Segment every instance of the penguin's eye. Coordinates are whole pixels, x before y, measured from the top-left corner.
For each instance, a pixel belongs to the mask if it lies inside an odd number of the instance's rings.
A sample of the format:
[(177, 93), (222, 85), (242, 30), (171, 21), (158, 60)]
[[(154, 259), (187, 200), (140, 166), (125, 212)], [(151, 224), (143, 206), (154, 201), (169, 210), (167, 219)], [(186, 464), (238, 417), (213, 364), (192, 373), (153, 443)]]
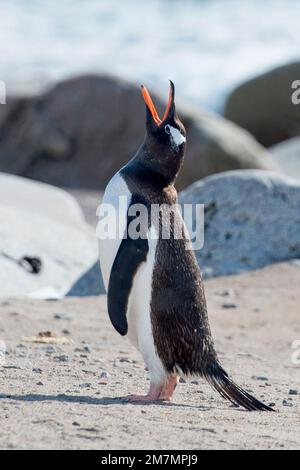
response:
[(170, 125), (166, 125), (164, 129), (165, 129), (165, 131), (169, 136), (171, 133)]

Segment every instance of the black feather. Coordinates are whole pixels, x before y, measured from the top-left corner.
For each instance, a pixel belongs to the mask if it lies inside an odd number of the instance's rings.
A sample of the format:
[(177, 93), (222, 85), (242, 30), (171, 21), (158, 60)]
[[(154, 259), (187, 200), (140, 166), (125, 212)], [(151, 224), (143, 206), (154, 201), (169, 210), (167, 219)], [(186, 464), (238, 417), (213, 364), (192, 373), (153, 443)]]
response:
[(275, 411), (274, 409), (266, 405), (258, 400), (236, 384), (232, 380), (221, 366), (216, 360), (212, 365), (209, 366), (203, 374), (211, 386), (224, 398), (228, 400), (237, 406), (241, 406), (250, 411)]

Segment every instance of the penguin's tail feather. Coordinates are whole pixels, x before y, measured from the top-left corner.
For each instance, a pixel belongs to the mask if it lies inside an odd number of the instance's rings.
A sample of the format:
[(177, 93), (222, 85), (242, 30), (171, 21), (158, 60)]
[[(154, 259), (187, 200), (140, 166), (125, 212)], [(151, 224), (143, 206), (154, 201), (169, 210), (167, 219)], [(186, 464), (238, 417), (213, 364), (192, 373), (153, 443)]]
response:
[(207, 367), (203, 374), (210, 385), (224, 398), (228, 400), (232, 403), (237, 406), (241, 406), (250, 411), (275, 411), (274, 409), (264, 404), (258, 400), (236, 384), (231, 379), (226, 372), (216, 360), (211, 365)]

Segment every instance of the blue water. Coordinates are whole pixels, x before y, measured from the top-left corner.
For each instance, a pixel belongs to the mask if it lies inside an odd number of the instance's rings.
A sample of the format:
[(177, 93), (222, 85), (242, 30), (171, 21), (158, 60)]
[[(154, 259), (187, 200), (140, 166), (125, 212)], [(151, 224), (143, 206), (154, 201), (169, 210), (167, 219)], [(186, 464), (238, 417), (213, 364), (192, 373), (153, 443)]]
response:
[(179, 95), (195, 103), (216, 109), (220, 108), (224, 97), (237, 83), (262, 71), (287, 61), (300, 58), (300, 1), (296, 0), (157, 0), (143, 2), (136, 0), (0, 0), (0, 79), (6, 82), (8, 90), (50, 82), (87, 71), (116, 74), (133, 80), (138, 83), (143, 82), (167, 95), (168, 81), (171, 77), (176, 83)]

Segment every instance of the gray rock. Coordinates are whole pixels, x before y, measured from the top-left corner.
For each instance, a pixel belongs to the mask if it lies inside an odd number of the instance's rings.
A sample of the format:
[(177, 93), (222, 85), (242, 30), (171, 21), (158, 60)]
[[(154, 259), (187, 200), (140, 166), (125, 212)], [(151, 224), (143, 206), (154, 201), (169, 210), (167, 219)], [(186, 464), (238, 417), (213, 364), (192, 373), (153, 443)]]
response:
[[(83, 273), (93, 265), (98, 257), (98, 250), (95, 236), (92, 229), (84, 222), (82, 214), (76, 202), (67, 194), (61, 190), (18, 178), (4, 175), (0, 175), (1, 192), (0, 215), (0, 297), (11, 297), (29, 296), (43, 298), (57, 298), (65, 295)], [(36, 274), (30, 273), (24, 264), (20, 265), (19, 260), (25, 256), (38, 258), (41, 263), (41, 271)]]
[(290, 264), (297, 267), (300, 267), (300, 259), (293, 259), (289, 261)]
[[(232, 274), (258, 268), (276, 262), (300, 257), (300, 181), (270, 172), (255, 170), (243, 170), (227, 172), (208, 177), (194, 184), (180, 194), (180, 200), (181, 204), (192, 203), (205, 204), (205, 219), (204, 248), (195, 252), (204, 276), (208, 277)], [(200, 231), (203, 227), (198, 227), (198, 236)]]
[(100, 378), (103, 379), (108, 379), (109, 375), (106, 371), (102, 371), (100, 375)]
[(83, 384), (79, 384), (79, 388), (90, 388), (92, 384), (90, 383), (81, 383)]
[(234, 297), (235, 295), (235, 293), (233, 289), (226, 289), (222, 291), (217, 294), (221, 296), (224, 297)]
[(55, 360), (59, 362), (69, 362), (69, 356), (65, 355), (58, 355), (60, 356), (55, 356), (54, 359)]
[(13, 174), (27, 176), (27, 172), (32, 163), (39, 155), (43, 155), (43, 158), (47, 158), (60, 161), (68, 159), (72, 150), (72, 143), (64, 133), (55, 125), (51, 121), (45, 114), (44, 109), (45, 102), (41, 97), (25, 98), (17, 98), (8, 96), (6, 105), (1, 107), (6, 109), (0, 116), (1, 143), (0, 150), (0, 171), (8, 172)]
[(69, 193), (51, 185), (37, 182), (20, 177), (8, 174), (0, 173), (0, 180), (1, 196), (0, 203), (8, 207), (17, 208), (19, 210), (26, 211), (30, 210), (34, 214), (45, 215), (58, 222), (62, 222), (69, 225), (83, 227), (84, 219), (83, 213), (79, 205), (76, 201)]
[(64, 313), (56, 313), (58, 314), (54, 314), (54, 318), (58, 320), (63, 320), (68, 321), (72, 320), (72, 316), (68, 314)]
[[(105, 187), (112, 175), (132, 157), (141, 143), (145, 132), (145, 109), (139, 87), (119, 79), (105, 76), (88, 75), (64, 81), (42, 95), (16, 103), (16, 99), (8, 97), (8, 108), (13, 107), (14, 113), (7, 113), (0, 117), (0, 171), (23, 175), (34, 179), (69, 188), (85, 188), (98, 190)], [(217, 172), (238, 168), (260, 168), (269, 169), (274, 168), (267, 152), (248, 133), (229, 122), (212, 114), (179, 108), (179, 113), (186, 126), (188, 134), (188, 146), (186, 163), (177, 183), (178, 188), (185, 187), (201, 177)], [(160, 99), (152, 93), (159, 113), (163, 112), (167, 98)]]
[[(288, 140), (273, 146), (269, 149), (274, 160), (283, 173), (289, 176), (295, 177), (300, 179), (300, 137), (296, 137)], [(299, 106), (299, 114), (300, 112), (300, 104)]]
[(179, 175), (176, 185), (178, 189), (184, 188), (193, 182), (208, 175), (235, 169), (262, 169), (275, 171), (279, 170), (277, 166), (266, 149), (264, 148), (245, 130), (231, 122), (217, 115), (210, 113), (198, 111), (197, 113), (192, 111), (185, 113), (184, 109), (180, 115), (186, 125), (188, 140), (187, 153), (183, 167)]
[(252, 79), (241, 85), (232, 92), (227, 101), (224, 114), (226, 118), (231, 120), (240, 126), (246, 129), (254, 135), (258, 141), (267, 147), (290, 138), (300, 135), (300, 106), (293, 103), (291, 98), (294, 91), (291, 84), (300, 78), (300, 62), (294, 62), (277, 68)]
[(222, 308), (227, 309), (233, 309), (237, 308), (237, 304), (228, 302), (227, 304), (227, 302), (222, 304)]
[(102, 274), (101, 273), (99, 261), (97, 261), (88, 271), (83, 274), (71, 288), (66, 295), (71, 297), (94, 296), (105, 294), (105, 290), (103, 282)]

